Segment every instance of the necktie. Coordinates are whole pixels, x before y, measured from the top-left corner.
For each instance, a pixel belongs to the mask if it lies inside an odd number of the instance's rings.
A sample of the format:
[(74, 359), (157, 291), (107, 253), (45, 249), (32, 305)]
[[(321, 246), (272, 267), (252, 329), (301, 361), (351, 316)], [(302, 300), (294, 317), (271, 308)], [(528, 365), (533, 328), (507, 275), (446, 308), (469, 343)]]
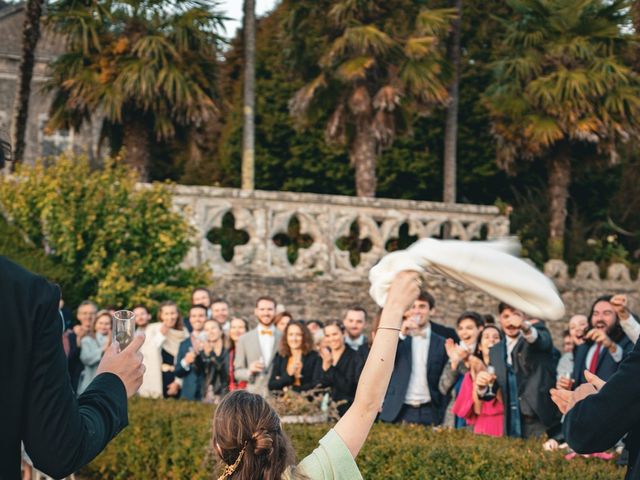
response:
[(596, 373), (597, 366), (599, 358), (601, 348), (601, 344), (597, 342), (596, 347), (589, 366), (589, 371), (594, 374)]
[(272, 330), (268, 329), (261, 329), (259, 333), (262, 335), (266, 335), (273, 336), (273, 334)]

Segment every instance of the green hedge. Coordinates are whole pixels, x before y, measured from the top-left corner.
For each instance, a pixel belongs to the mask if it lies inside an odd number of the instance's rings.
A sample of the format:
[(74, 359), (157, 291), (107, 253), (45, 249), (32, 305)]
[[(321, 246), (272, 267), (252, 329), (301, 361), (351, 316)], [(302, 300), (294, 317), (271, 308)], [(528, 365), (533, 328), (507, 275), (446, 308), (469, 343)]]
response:
[[(540, 441), (523, 441), (499, 438), (481, 437), (462, 431), (435, 431), (420, 427), (387, 425), (379, 424), (374, 427), (366, 444), (357, 461), (365, 479), (429, 479), (466, 480), (470, 479), (495, 480), (545, 479), (552, 480), (621, 479), (624, 472), (612, 463), (596, 459), (578, 458), (567, 462), (560, 453), (542, 452)], [(100, 479), (210, 479), (218, 472), (209, 449), (213, 408), (209, 405), (176, 401), (135, 399), (130, 402), (129, 425), (105, 451), (81, 472), (83, 478)], [(309, 426), (291, 425), (285, 428), (291, 436), (300, 458), (309, 453), (330, 426), (326, 425)]]

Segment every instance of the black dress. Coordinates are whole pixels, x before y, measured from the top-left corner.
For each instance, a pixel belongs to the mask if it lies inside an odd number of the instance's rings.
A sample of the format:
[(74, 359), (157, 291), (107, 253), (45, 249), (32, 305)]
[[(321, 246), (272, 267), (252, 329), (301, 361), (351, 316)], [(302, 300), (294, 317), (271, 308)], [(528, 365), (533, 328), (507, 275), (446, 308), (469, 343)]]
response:
[(303, 363), (300, 381), (300, 385), (295, 385), (295, 378), (287, 373), (287, 365), (290, 357), (282, 357), (278, 352), (274, 358), (272, 371), (268, 386), (269, 390), (276, 391), (280, 391), (287, 387), (295, 391), (300, 392), (311, 390), (319, 385), (321, 365), (320, 357), (317, 352), (313, 351), (301, 357)]
[(214, 395), (223, 395), (229, 391), (229, 353), (227, 349), (223, 348), (218, 356), (213, 349), (208, 356), (203, 350), (196, 358), (195, 363), (196, 371), (203, 373), (205, 380), (203, 383), (203, 390), (201, 398), (205, 398), (209, 385), (213, 386), (212, 390)]
[(327, 371), (321, 370), (320, 381), (322, 387), (331, 387), (331, 398), (334, 402), (339, 403), (337, 409), (340, 416), (344, 415), (353, 402), (360, 374), (364, 364), (362, 355), (358, 352), (346, 346), (336, 365), (330, 367)]

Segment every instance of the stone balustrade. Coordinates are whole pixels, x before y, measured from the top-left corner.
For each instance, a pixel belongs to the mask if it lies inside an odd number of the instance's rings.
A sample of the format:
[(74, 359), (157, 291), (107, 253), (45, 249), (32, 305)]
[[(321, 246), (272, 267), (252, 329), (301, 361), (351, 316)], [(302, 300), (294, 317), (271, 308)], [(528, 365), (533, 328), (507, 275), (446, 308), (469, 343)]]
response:
[[(452, 237), (466, 240), (499, 238), (509, 235), (509, 221), (496, 207), (382, 199), (370, 199), (302, 193), (256, 191), (252, 192), (224, 188), (176, 186), (174, 190), (174, 204), (189, 220), (197, 232), (196, 245), (185, 260), (190, 264), (207, 264), (214, 270), (214, 293), (228, 300), (235, 314), (251, 320), (256, 298), (261, 295), (272, 295), (297, 318), (326, 320), (339, 318), (346, 305), (360, 304), (373, 314), (377, 308), (368, 294), (368, 271), (386, 252), (406, 247), (418, 238), (431, 237), (441, 238), (446, 228)], [(640, 279), (623, 264), (611, 264), (603, 275), (595, 262), (581, 262), (572, 275), (564, 261), (552, 260), (544, 265), (543, 272), (555, 282), (567, 308), (567, 318), (574, 313), (587, 313), (594, 299), (604, 294), (624, 293), (629, 296), (632, 310), (640, 311)], [(497, 299), (440, 276), (427, 276), (425, 286), (436, 298), (436, 320), (452, 326), (460, 313), (466, 310), (497, 314)], [(547, 324), (559, 346), (565, 320)]]
[(198, 233), (197, 246), (190, 254), (187, 261), (192, 264), (206, 263), (212, 267), (216, 275), (252, 274), (287, 277), (322, 277), (346, 279), (361, 279), (378, 260), (389, 251), (407, 246), (418, 238), (441, 237), (446, 229), (451, 237), (465, 240), (501, 238), (509, 234), (509, 221), (495, 206), (488, 206), (382, 199), (367, 199), (343, 196), (302, 193), (259, 191), (247, 192), (236, 189), (209, 187), (175, 186), (174, 203), (190, 220)]

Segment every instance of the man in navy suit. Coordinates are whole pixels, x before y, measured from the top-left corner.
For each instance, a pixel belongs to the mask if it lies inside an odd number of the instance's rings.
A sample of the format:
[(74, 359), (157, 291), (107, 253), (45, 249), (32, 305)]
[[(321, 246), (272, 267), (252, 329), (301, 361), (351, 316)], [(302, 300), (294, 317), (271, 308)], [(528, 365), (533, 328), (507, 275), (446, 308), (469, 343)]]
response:
[(0, 256), (0, 304), (2, 308), (2, 333), (0, 337), (0, 376), (5, 387), (0, 398), (0, 480), (20, 478), (20, 446), (23, 441), (27, 453), (37, 469), (55, 478), (66, 477), (93, 459), (128, 423), (127, 398), (134, 394), (141, 384), (144, 371), (142, 356), (138, 351), (145, 338), (137, 335), (130, 345), (120, 353), (115, 342), (104, 354), (97, 369), (97, 376), (78, 399), (72, 388), (61, 336), (64, 326), (59, 314), (60, 291), (57, 287)]
[(589, 325), (590, 329), (585, 336), (586, 342), (576, 348), (574, 355), (574, 368), (573, 377), (575, 386), (585, 383), (584, 371), (588, 370), (606, 382), (617, 371), (621, 362), (633, 348), (633, 344), (622, 330), (616, 309), (610, 302), (612, 296), (604, 296), (597, 299), (592, 306), (589, 318)]
[(201, 400), (203, 395), (204, 372), (199, 371), (195, 368), (194, 364), (196, 356), (199, 352), (204, 341), (201, 337), (205, 323), (207, 319), (207, 308), (203, 305), (194, 305), (190, 308), (189, 315), (189, 320), (192, 330), (190, 337), (182, 341), (177, 354), (175, 374), (182, 382), (180, 398), (188, 400)]
[(395, 365), (380, 417), (383, 421), (396, 423), (401, 422), (426, 425), (438, 425), (442, 423), (445, 405), (445, 398), (438, 390), (439, 380), (447, 360), (445, 348), (445, 338), (432, 331), (429, 319), (431, 308), (426, 291), (421, 293), (403, 322), (396, 356)]

